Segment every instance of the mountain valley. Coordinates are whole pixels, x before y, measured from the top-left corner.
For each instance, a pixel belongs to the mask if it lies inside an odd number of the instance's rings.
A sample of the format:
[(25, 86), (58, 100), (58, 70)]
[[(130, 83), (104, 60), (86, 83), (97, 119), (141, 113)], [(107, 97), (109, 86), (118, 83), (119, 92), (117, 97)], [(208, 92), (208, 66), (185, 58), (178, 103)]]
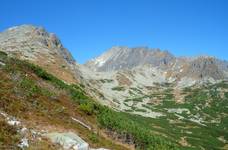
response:
[(43, 28), (30, 25), (22, 25), (10, 28), (0, 33), (0, 123), (2, 128), (0, 132), (0, 146), (7, 150), (11, 147), (18, 149), (81, 149), (76, 145), (56, 140), (58, 136), (64, 133), (64, 137), (77, 137), (87, 144), (85, 148), (96, 149), (110, 149), (114, 150), (135, 149), (149, 150), (156, 149), (209, 149), (228, 149), (228, 61), (209, 56), (185, 57), (176, 57), (168, 51), (164, 51), (157, 48), (140, 47), (132, 48), (121, 46), (112, 47), (101, 55), (83, 64), (79, 64), (62, 44), (55, 34), (49, 33)]

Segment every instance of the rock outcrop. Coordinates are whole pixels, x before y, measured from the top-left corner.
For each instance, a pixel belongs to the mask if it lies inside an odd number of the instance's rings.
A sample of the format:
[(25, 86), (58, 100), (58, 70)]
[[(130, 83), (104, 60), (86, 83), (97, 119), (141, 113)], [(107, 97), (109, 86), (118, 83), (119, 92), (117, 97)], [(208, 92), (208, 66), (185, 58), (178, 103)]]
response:
[(157, 68), (161, 70), (165, 73), (167, 78), (171, 78), (170, 77), (178, 79), (185, 77), (191, 78), (199, 80), (203, 78), (211, 78), (217, 80), (226, 78), (226, 74), (228, 69), (228, 61), (222, 61), (212, 57), (206, 56), (201, 56), (193, 58), (183, 57), (176, 57), (171, 54), (167, 51), (163, 51), (159, 49), (152, 49), (145, 47), (134, 48), (122, 47), (113, 47), (104, 53), (100, 56), (87, 62), (85, 66), (95, 71), (104, 72), (118, 71), (125, 70), (131, 70), (138, 67), (150, 66), (152, 68)]
[(104, 53), (100, 56), (92, 60), (87, 62), (85, 65), (88, 67), (97, 71), (110, 71), (127, 69), (131, 69), (140, 65), (149, 64), (153, 65), (155, 67), (167, 68), (168, 65), (174, 61), (175, 57), (172, 55), (167, 51), (162, 51), (159, 49), (151, 49), (144, 47), (133, 48), (123, 47), (112, 47), (111, 49)]
[(76, 62), (68, 50), (64, 48), (60, 41), (55, 34), (47, 32), (44, 28), (40, 27), (36, 27), (31, 25), (22, 25), (20, 26), (12, 27), (0, 33), (0, 49), (5, 52), (9, 54), (17, 57), (21, 59), (28, 60), (44, 68), (61, 79), (62, 79), (70, 83), (77, 82), (80, 78), (80, 73), (77, 68), (77, 64)]

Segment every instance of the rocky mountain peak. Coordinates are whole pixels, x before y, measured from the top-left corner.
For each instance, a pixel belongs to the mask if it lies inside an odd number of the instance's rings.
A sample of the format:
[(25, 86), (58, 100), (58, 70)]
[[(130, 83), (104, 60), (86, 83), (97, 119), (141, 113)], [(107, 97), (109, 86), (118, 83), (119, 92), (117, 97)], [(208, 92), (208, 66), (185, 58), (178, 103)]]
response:
[(154, 66), (165, 66), (172, 62), (175, 58), (175, 57), (171, 55), (168, 51), (162, 51), (159, 49), (151, 49), (147, 47), (137, 47), (133, 48), (125, 47), (113, 47), (107, 51), (100, 56), (86, 63), (85, 65), (90, 68), (97, 71), (110, 71), (126, 69), (131, 69), (138, 66), (148, 64), (150, 64)]
[[(124, 46), (115, 46), (109, 49), (100, 56), (89, 61), (84, 65), (79, 66), (66, 48), (62, 44), (59, 38), (53, 33), (49, 33), (42, 27), (37, 27), (30, 25), (22, 25), (20, 26), (12, 27), (0, 33), (0, 49), (19, 58), (28, 60), (37, 64), (50, 71), (50, 73), (56, 74), (59, 78), (69, 82), (74, 82), (76, 77), (78, 79), (86, 75), (82, 73), (83, 67), (86, 66), (93, 71), (104, 72), (108, 73), (114, 71), (125, 71), (123, 70), (131, 71), (136, 68), (147, 68), (141, 70), (145, 71), (151, 68), (158, 71), (159, 77), (161, 73), (168, 79), (174, 80), (181, 79), (185, 77), (194, 79), (195, 80), (200, 80), (205, 77), (216, 79), (214, 80), (228, 78), (228, 65), (227, 61), (222, 61), (213, 57), (208, 56), (192, 57), (181, 57), (179, 58), (174, 56), (168, 51), (161, 50), (157, 48), (137, 47), (132, 48)], [(155, 70), (153, 75), (157, 74)]]
[(22, 53), (22, 57), (25, 55), (29, 55), (29, 59), (32, 54), (32, 58), (34, 58), (36, 54), (37, 53), (41, 53), (47, 55), (49, 54), (47, 53), (57, 53), (63, 57), (65, 58), (68, 63), (74, 63), (75, 61), (69, 52), (62, 46), (61, 42), (58, 38), (54, 33), (49, 33), (42, 27), (37, 27), (30, 25), (20, 25), (22, 26), (17, 26), (10, 28), (4, 32), (0, 33), (0, 45), (3, 50), (12, 51), (18, 54), (18, 53)]
[(50, 33), (46, 31), (43, 27), (38, 27), (30, 25), (22, 25), (20, 26), (16, 26), (8, 29), (0, 33), (0, 49), (11, 55), (18, 57), (18, 58), (28, 60), (37, 64), (41, 66), (55, 74), (59, 75), (58, 77), (66, 81), (71, 82), (75, 81), (75, 75), (80, 71), (76, 71), (76, 62), (69, 51), (65, 48), (63, 46), (60, 40), (54, 33)]

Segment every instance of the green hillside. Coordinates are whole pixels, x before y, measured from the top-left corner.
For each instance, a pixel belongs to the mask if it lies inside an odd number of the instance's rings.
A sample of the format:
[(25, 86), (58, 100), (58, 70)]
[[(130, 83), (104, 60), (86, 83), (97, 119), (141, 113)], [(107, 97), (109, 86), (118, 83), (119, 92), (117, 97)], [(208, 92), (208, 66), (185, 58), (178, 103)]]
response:
[[(82, 85), (69, 85), (58, 79), (37, 66), (30, 63), (13, 58), (7, 56), (4, 52), (0, 52), (0, 59), (1, 63), (0, 68), (0, 110), (20, 120), (29, 128), (40, 130), (47, 127), (47, 126), (55, 129), (70, 130), (75, 132), (93, 147), (103, 147), (117, 150), (132, 148), (128, 145), (133, 145), (138, 149), (177, 149), (179, 146), (175, 140), (165, 136), (153, 133), (153, 124), (148, 124), (144, 126), (148, 118), (130, 115), (126, 113), (116, 112), (111, 109), (101, 105), (87, 95)], [(0, 147), (6, 146), (6, 148), (15, 147), (19, 144), (20, 134), (16, 133), (14, 128), (6, 124), (2, 118), (1, 123), (3, 127), (0, 133)], [(51, 149), (55, 149), (56, 146), (42, 138), (42, 140), (29, 140), (30, 148)], [(92, 127), (91, 131), (76, 123), (70, 118), (75, 117), (85, 122)], [(149, 119), (149, 123), (154, 121)], [(120, 144), (121, 142), (126, 144)]]

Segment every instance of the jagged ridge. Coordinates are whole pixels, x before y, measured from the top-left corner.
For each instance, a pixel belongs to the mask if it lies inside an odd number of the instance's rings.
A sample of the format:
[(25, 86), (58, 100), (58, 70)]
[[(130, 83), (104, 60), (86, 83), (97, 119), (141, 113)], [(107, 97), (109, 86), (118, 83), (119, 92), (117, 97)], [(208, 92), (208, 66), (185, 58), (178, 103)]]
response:
[(20, 25), (22, 26), (17, 26), (4, 31), (4, 32), (0, 33), (0, 49), (6, 52), (11, 55), (15, 56), (21, 59), (25, 59), (35, 63), (43, 67), (60, 78), (66, 81), (71, 83), (76, 81), (79, 79), (80, 73), (77, 69), (77, 65), (74, 59), (68, 50), (64, 48), (60, 41), (55, 34), (47, 32), (44, 28), (40, 27), (36, 27), (31, 25)]

